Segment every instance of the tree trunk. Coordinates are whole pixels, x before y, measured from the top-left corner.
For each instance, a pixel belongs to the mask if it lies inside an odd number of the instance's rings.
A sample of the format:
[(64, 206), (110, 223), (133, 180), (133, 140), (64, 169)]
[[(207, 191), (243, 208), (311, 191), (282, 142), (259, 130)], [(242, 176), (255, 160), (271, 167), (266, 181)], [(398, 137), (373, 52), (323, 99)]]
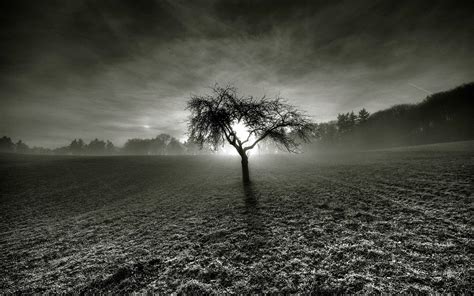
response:
[(244, 154), (245, 155), (241, 155), (242, 159), (241, 161), (242, 167), (242, 173), (243, 183), (246, 184), (250, 183), (249, 171), (248, 162), (248, 156)]

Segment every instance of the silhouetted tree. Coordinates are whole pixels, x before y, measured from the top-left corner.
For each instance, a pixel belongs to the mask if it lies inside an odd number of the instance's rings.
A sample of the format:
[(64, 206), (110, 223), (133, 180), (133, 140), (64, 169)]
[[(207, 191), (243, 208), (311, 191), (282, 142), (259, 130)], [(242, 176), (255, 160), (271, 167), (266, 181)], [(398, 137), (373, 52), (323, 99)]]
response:
[(364, 108), (360, 110), (358, 114), (358, 123), (360, 124), (364, 124), (369, 119), (370, 113)]
[(124, 146), (122, 151), (126, 154), (149, 155), (157, 155), (176, 154), (180, 154), (184, 153), (184, 148), (180, 142), (175, 138), (167, 134), (159, 134), (156, 138), (150, 139), (131, 139), (126, 142)]
[(161, 134), (157, 136), (156, 139), (158, 139), (162, 142), (163, 142), (166, 147), (170, 142), (172, 139), (172, 137), (170, 135), (166, 134)]
[(115, 154), (116, 152), (116, 148), (112, 142), (108, 140), (107, 140), (105, 148), (107, 154)]
[(353, 131), (356, 125), (358, 119), (357, 115), (355, 115), (353, 111), (351, 111), (348, 117), (349, 123), (349, 131)]
[[(252, 149), (260, 142), (265, 139), (271, 140), (289, 152), (296, 152), (299, 146), (298, 139), (308, 142), (314, 130), (314, 126), (306, 116), (292, 106), (284, 102), (281, 98), (271, 99), (264, 97), (260, 98), (248, 97), (239, 97), (235, 88), (230, 86), (226, 87), (215, 86), (212, 90), (212, 95), (192, 96), (187, 105), (187, 109), (192, 113), (188, 124), (190, 140), (202, 145), (208, 142), (215, 149), (227, 142), (235, 148), (241, 157), (242, 173), (244, 183), (250, 182), (248, 162), (248, 151)], [(247, 130), (248, 134), (245, 138), (239, 138), (235, 128), (236, 124), (243, 124)]]
[(128, 139), (123, 148), (123, 151), (127, 154), (145, 155), (149, 154), (150, 150), (150, 140), (148, 139)]
[(11, 138), (4, 136), (1, 138), (0, 139), (0, 152), (13, 152), (15, 147), (14, 143), (12, 142)]
[(164, 155), (167, 154), (167, 147), (173, 138), (170, 135), (166, 134), (160, 134), (154, 139), (152, 145), (155, 152), (154, 154)]
[(350, 114), (348, 113), (341, 113), (343, 114), (338, 114), (337, 119), (337, 123), (338, 131), (341, 135), (342, 134), (349, 132), (351, 128)]
[(69, 146), (69, 149), (70, 153), (75, 154), (82, 154), (84, 151), (85, 145), (82, 139), (77, 139), (79, 140), (74, 139)]
[(157, 155), (161, 155), (165, 154), (165, 150), (166, 146), (165, 146), (163, 141), (157, 136), (156, 138), (152, 139), (149, 140), (148, 145), (148, 154)]
[[(358, 123), (356, 128), (352, 128), (351, 113), (338, 114), (337, 125), (338, 143), (339, 147), (348, 148), (354, 147), (365, 148), (390, 147), (394, 146), (413, 145), (442, 142), (474, 139), (474, 117), (471, 112), (474, 108), (474, 83), (462, 85), (451, 90), (434, 94), (427, 97), (421, 102), (417, 104), (401, 104), (370, 114), (364, 109), (360, 110), (358, 116)], [(325, 130), (328, 126), (322, 123), (317, 126), (321, 134), (319, 143), (329, 143), (328, 138), (330, 138)]]
[(317, 136), (319, 140), (319, 142), (323, 144), (324, 145), (328, 145), (330, 146), (336, 144), (336, 143), (338, 139), (338, 126), (336, 121), (332, 121), (325, 123), (321, 123), (317, 125)]
[(86, 148), (87, 153), (96, 155), (100, 155), (105, 153), (106, 151), (106, 142), (102, 141), (104, 140), (99, 140), (96, 138), (89, 143)]
[(21, 140), (19, 140), (15, 145), (15, 151), (18, 153), (28, 153), (30, 149), (29, 149), (28, 145), (27, 145)]
[(179, 142), (176, 138), (171, 138), (171, 139), (168, 145), (167, 146), (167, 154), (176, 155), (180, 155), (185, 153), (185, 148), (183, 144)]

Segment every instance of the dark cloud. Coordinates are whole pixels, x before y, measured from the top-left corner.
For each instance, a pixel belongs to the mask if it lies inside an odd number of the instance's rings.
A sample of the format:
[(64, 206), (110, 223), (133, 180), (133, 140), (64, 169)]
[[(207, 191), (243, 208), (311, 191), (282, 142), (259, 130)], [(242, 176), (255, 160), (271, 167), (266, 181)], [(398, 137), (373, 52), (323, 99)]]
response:
[(395, 104), (418, 101), (427, 94), (420, 89), (437, 92), (474, 79), (474, 59), (472, 53), (474, 46), (472, 9), (466, 1), (308, 1), (256, 0), (186, 1), (130, 0), (26, 1), (2, 1), (0, 9), (0, 35), (2, 46), (0, 57), (0, 132), (31, 143), (52, 146), (65, 143), (75, 137), (112, 139), (121, 144), (127, 138), (153, 136), (163, 131), (183, 138), (185, 131), (185, 102), (191, 93), (201, 93), (216, 82), (233, 82), (245, 93), (274, 95), (279, 93), (306, 110), (319, 121), (334, 118), (337, 113), (365, 107), (372, 111)]

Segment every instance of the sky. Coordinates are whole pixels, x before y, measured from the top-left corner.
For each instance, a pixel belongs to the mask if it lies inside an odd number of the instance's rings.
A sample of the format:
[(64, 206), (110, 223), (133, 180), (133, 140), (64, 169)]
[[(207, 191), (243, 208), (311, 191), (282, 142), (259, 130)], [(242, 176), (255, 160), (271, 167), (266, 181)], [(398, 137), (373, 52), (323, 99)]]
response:
[(367, 0), (349, 1), (213, 0), (191, 1), (140, 0), (12, 1), (0, 3), (0, 136), (7, 135), (16, 140), (21, 139), (31, 146), (57, 147), (66, 145), (76, 137), (89, 141), (95, 138), (108, 139), (120, 146), (129, 138), (151, 138), (163, 132), (185, 141), (187, 112), (184, 106), (192, 94), (208, 94), (212, 85), (234, 84), (242, 95), (283, 97), (312, 117), (316, 123), (334, 119), (338, 113), (366, 108), (370, 113), (396, 104), (421, 102), (428, 94), (449, 89), (474, 80), (474, 20), (469, 1), (413, 1)]

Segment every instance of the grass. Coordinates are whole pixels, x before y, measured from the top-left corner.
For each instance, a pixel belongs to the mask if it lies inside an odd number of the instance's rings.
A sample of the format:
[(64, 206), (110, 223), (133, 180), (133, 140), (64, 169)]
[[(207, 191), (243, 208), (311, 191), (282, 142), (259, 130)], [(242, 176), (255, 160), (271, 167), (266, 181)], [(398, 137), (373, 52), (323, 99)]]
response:
[(192, 293), (379, 293), (473, 293), (473, 203), (474, 155), (471, 142), (454, 145), (456, 149), (446, 148), (446, 144), (426, 149), (403, 149), (327, 155), (254, 157), (250, 163), (253, 182), (250, 187), (242, 187), (239, 159), (230, 157), (183, 156), (179, 157), (91, 157), (2, 156), (0, 160), (1, 209), (0, 226), (0, 293), (23, 292), (27, 293), (64, 292), (131, 292)]

